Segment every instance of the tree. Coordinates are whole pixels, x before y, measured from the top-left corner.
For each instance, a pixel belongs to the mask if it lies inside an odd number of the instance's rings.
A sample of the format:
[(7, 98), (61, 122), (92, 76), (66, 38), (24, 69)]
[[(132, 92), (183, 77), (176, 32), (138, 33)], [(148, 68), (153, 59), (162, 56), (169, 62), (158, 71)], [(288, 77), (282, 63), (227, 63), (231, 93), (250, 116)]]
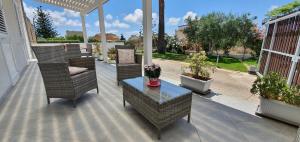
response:
[(58, 34), (54, 28), (52, 22), (52, 20), (49, 13), (44, 11), (43, 10), (41, 6), (39, 7), (37, 7), (34, 20), (34, 26), (36, 33), (37, 37), (44, 38), (52, 38), (57, 36)]
[(263, 38), (263, 34), (261, 30), (255, 25), (254, 25), (251, 30), (252, 30), (252, 36), (250, 36), (246, 46), (252, 50), (253, 52), (254, 50), (255, 55), (254, 53), (255, 57), (259, 57), (261, 49)]
[(253, 17), (249, 14), (238, 15), (219, 13), (221, 12), (214, 12), (203, 16), (200, 18), (196, 17), (193, 21), (191, 18), (186, 19), (187, 27), (184, 31), (187, 37), (188, 43), (194, 47), (196, 47), (196, 50), (199, 51), (201, 47), (207, 54), (211, 54), (214, 49), (219, 56), (219, 50), (223, 50), (225, 52), (225, 56), (229, 54), (229, 50), (237, 45), (238, 43), (243, 46), (244, 50), (244, 56), (246, 52), (246, 48), (249, 48), (253, 50), (258, 53), (260, 49), (261, 39), (261, 33), (253, 21), (257, 17)]
[(65, 38), (68, 40), (77, 40), (81, 42), (84, 42), (84, 40), (83, 36), (79, 35), (74, 35), (70, 36), (66, 36)]
[(125, 41), (126, 39), (122, 33), (120, 39), (121, 41)]
[(246, 48), (248, 48), (254, 45), (257, 38), (256, 35), (254, 28), (255, 28), (255, 24), (252, 22), (258, 17), (249, 17), (252, 16), (248, 13), (246, 14), (241, 15), (243, 16), (238, 17), (239, 27), (239, 41), (243, 48), (244, 49), (243, 54), (242, 60), (244, 60), (246, 51)]
[(224, 23), (222, 26), (222, 37), (220, 43), (221, 43), (221, 47), (224, 51), (225, 56), (226, 55), (229, 55), (229, 50), (235, 46), (236, 46), (238, 39), (239, 34), (238, 27), (237, 16), (233, 15), (234, 14), (230, 14), (226, 16)]
[(163, 53), (164, 54), (166, 50), (165, 32), (164, 10), (165, 8), (165, 1), (163, 0), (159, 0), (159, 22), (158, 37), (158, 51), (159, 53)]
[(288, 13), (291, 12), (297, 8), (299, 8), (300, 6), (300, 1), (298, 0), (296, 0), (280, 7), (276, 8), (272, 10), (267, 13), (267, 16), (272, 17), (283, 15)]
[(203, 43), (203, 38), (201, 38), (200, 34), (199, 36), (200, 31), (199, 20), (197, 16), (193, 21), (190, 16), (186, 20), (187, 26), (188, 27), (184, 29), (184, 32), (187, 38), (188, 42), (188, 44), (196, 48), (196, 51), (199, 51), (201, 47), (201, 43)]

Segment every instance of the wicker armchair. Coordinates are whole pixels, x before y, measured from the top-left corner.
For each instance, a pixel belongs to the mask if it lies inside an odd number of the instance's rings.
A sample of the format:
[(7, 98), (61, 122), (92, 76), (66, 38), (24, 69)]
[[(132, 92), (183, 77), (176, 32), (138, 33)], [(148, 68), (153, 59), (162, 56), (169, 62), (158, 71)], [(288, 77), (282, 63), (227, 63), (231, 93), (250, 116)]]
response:
[(121, 81), (125, 79), (133, 78), (142, 76), (142, 55), (139, 55), (135, 54), (135, 63), (133, 64), (121, 64), (119, 63), (119, 59), (118, 50), (121, 49), (130, 49), (134, 50), (134, 48), (133, 47), (125, 46), (116, 45), (116, 62), (117, 78), (117, 82), (118, 86), (120, 82)]
[(82, 53), (81, 52), (81, 56), (92, 57), (92, 44), (87, 44), (86, 51)]
[(65, 47), (65, 58), (66, 60), (74, 58), (81, 58), (81, 54), (80, 45), (78, 44), (66, 44)]
[[(76, 101), (80, 96), (89, 91), (93, 89), (97, 89), (98, 94), (98, 87), (96, 74), (95, 67), (95, 60), (92, 58), (78, 58), (70, 59), (69, 62), (66, 62), (65, 58), (65, 50), (63, 46), (31, 46), (38, 60), (38, 65), (40, 69), (43, 79), (47, 97), (47, 101), (50, 105), (50, 98), (62, 98), (69, 99), (73, 101), (73, 106), (76, 107)], [(77, 74), (71, 75), (69, 68), (70, 66), (81, 67), (87, 68), (88, 70)]]

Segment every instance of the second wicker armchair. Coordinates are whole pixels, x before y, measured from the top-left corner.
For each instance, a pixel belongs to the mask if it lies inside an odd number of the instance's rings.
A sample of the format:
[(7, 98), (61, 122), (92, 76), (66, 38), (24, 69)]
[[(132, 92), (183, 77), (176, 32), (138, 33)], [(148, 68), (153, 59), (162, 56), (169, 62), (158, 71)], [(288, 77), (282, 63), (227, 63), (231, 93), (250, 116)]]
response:
[[(142, 76), (142, 55), (137, 55), (134, 48), (133, 47), (116, 45), (116, 62), (117, 78), (117, 82), (118, 86), (120, 82), (121, 81), (125, 79), (137, 77)], [(134, 57), (129, 57), (132, 56)], [(128, 59), (123, 59), (126, 58)], [(131, 59), (132, 58), (134, 59)]]

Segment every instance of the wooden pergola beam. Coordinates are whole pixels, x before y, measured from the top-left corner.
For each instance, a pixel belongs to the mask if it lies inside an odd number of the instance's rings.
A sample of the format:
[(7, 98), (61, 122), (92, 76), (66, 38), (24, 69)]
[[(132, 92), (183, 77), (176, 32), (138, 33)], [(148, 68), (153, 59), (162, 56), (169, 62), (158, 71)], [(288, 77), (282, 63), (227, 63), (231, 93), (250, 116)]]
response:
[[(78, 12), (85, 13), (83, 14), (87, 14), (91, 12), (98, 7), (99, 3), (99, 0), (35, 0), (44, 3), (61, 7)], [(105, 3), (109, 0), (103, 0), (102, 3)]]

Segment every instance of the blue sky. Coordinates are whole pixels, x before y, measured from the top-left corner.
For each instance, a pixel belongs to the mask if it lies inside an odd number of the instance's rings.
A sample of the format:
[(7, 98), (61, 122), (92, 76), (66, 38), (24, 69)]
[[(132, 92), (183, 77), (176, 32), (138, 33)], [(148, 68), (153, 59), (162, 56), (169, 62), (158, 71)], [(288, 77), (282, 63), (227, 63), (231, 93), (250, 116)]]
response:
[[(260, 24), (266, 13), (271, 9), (292, 1), (293, 0), (165, 0), (165, 13), (166, 33), (173, 35), (178, 26), (184, 24), (184, 18), (188, 16), (200, 16), (214, 11), (227, 13), (231, 12), (236, 14), (249, 13), (258, 17), (256, 22)], [(106, 32), (114, 33), (118, 35), (123, 34), (127, 37), (133, 34), (137, 34), (140, 29), (142, 17), (142, 0), (109, 0), (109, 2), (104, 5), (104, 10), (106, 22)], [(64, 36), (66, 30), (74, 30), (81, 31), (81, 21), (78, 13), (58, 7), (37, 2), (33, 0), (23, 0), (26, 14), (32, 19), (34, 9), (39, 6), (43, 6), (43, 9), (49, 11), (53, 19), (55, 27), (60, 35)], [(98, 13), (96, 9), (88, 15), (86, 19), (88, 36), (92, 36), (99, 32), (98, 22)], [(153, 17), (154, 23), (158, 23), (158, 0), (153, 0)], [(153, 29), (157, 32), (157, 26)]]

